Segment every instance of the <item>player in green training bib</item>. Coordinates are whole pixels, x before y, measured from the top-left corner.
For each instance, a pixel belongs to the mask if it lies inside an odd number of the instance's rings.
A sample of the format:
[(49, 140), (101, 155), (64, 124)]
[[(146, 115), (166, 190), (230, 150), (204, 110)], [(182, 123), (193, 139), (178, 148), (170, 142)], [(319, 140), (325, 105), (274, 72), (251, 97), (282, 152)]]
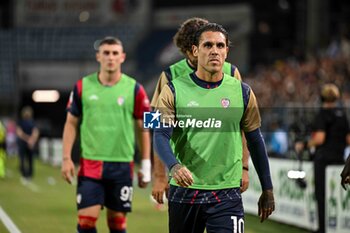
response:
[[(150, 105), (154, 108), (158, 99), (160, 93), (163, 87), (169, 82), (176, 79), (181, 76), (192, 73), (196, 70), (197, 63), (197, 59), (192, 52), (192, 44), (195, 32), (202, 26), (209, 22), (205, 19), (193, 17), (187, 20), (183, 23), (177, 32), (174, 37), (174, 42), (184, 56), (186, 57), (172, 65), (161, 73)], [(154, 151), (155, 156), (154, 157), (153, 176), (152, 195), (154, 199), (158, 201), (158, 203), (163, 203), (163, 197), (168, 188), (168, 179), (166, 173), (166, 168), (157, 155), (158, 154)], [(248, 168), (249, 153), (244, 137), (243, 142), (243, 167), (245, 168), (242, 173), (242, 181), (241, 192), (244, 192), (248, 187), (249, 183)], [(240, 74), (237, 68), (226, 61), (223, 67), (223, 72), (229, 75), (233, 76), (239, 80), (241, 80)]]
[[(222, 68), (226, 59), (229, 47), (228, 33), (220, 24), (208, 23), (200, 28), (195, 35), (193, 49), (193, 55), (198, 58), (197, 71), (177, 78), (163, 88), (156, 104), (156, 114), (161, 116), (159, 126), (154, 128), (154, 146), (160, 157), (170, 171), (171, 177), (169, 193), (169, 233), (203, 233), (205, 228), (207, 233), (244, 233), (244, 212), (240, 189), (240, 181), (242, 177), (242, 140), (241, 129), (245, 133), (252, 159), (260, 180), (262, 192), (258, 202), (258, 212), (262, 222), (275, 210), (271, 178), (265, 144), (260, 131), (261, 121), (256, 99), (254, 93), (248, 85), (223, 73)], [(170, 140), (175, 144), (171, 150)]]
[(121, 65), (125, 59), (125, 55), (121, 41), (113, 37), (108, 37), (96, 42), (96, 58), (100, 65), (99, 72), (88, 75), (77, 82), (72, 93), (67, 106), (67, 117), (63, 134), (63, 141), (62, 176), (70, 184), (75, 172), (74, 166), (71, 156), (72, 146), (80, 128), (80, 141), (81, 153), (76, 200), (78, 212), (77, 233), (97, 233), (96, 224), (102, 207), (106, 207), (109, 232), (114, 233), (126, 233), (126, 214), (131, 211), (133, 191), (134, 146), (137, 140), (140, 146), (141, 164), (138, 183), (141, 188), (145, 188), (151, 179), (150, 144), (150, 136), (149, 131), (143, 129), (143, 113), (149, 111), (149, 101), (144, 88), (132, 78), (121, 72)]

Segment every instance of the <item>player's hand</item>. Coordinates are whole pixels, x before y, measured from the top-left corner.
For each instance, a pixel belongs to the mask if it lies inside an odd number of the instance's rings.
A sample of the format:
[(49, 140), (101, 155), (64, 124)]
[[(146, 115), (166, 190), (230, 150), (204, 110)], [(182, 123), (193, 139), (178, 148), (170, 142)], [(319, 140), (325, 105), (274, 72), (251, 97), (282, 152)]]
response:
[(75, 175), (75, 167), (73, 162), (70, 158), (66, 158), (62, 160), (61, 172), (63, 179), (67, 181), (70, 184), (72, 184), (73, 179)]
[(164, 192), (167, 197), (169, 186), (169, 185), (166, 178), (159, 178), (155, 177), (154, 180), (152, 188), (152, 195), (155, 200), (160, 204), (164, 204), (164, 199), (163, 201), (164, 194)]
[(150, 184), (151, 180), (151, 163), (150, 159), (142, 159), (141, 161), (141, 165), (140, 169), (138, 173), (138, 186), (141, 188), (146, 188), (149, 182)]
[(258, 214), (262, 222), (270, 216), (271, 214), (275, 209), (274, 197), (272, 188), (271, 190), (267, 190), (263, 191), (259, 199), (258, 204)]
[(242, 176), (242, 186), (240, 188), (241, 193), (245, 192), (248, 189), (249, 185), (249, 172), (247, 170), (243, 169)]
[(172, 167), (170, 172), (172, 176), (177, 184), (183, 187), (188, 187), (193, 184), (194, 181), (191, 173), (187, 168), (179, 164), (177, 164)]
[(341, 184), (345, 191), (346, 189), (346, 184), (350, 184), (350, 155), (349, 158), (348, 158), (344, 167), (341, 173)]
[(141, 188), (146, 188), (149, 182), (145, 182), (144, 179), (144, 175), (140, 172), (138, 172), (138, 186)]

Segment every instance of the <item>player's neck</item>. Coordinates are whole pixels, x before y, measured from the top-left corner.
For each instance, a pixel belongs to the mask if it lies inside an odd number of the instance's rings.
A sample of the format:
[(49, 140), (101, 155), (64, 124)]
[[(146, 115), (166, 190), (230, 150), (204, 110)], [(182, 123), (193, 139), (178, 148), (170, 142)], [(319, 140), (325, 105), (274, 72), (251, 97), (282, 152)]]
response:
[(100, 71), (98, 78), (101, 84), (107, 86), (111, 86), (119, 82), (120, 79), (122, 74), (120, 70), (119, 71), (113, 72), (106, 72)]
[(195, 64), (189, 59), (187, 59), (187, 61), (190, 67), (195, 70), (197, 68), (196, 65), (197, 64)]
[(223, 79), (223, 73), (221, 72), (211, 73), (203, 69), (200, 69), (195, 72), (197, 73), (195, 73), (198, 78), (206, 82), (217, 82)]

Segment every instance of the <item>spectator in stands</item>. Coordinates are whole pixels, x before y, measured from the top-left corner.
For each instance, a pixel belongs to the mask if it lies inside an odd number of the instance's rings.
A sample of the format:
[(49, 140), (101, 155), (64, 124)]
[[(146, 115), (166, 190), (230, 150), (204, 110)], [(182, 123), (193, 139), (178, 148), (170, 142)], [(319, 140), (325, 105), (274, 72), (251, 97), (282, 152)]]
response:
[(337, 108), (337, 103), (340, 97), (340, 93), (338, 87), (333, 84), (326, 84), (322, 87), (321, 94), (322, 107), (319, 112), (315, 117), (312, 135), (308, 142), (308, 148), (316, 147), (314, 162), (315, 192), (318, 210), (319, 233), (325, 233), (325, 172), (327, 165), (338, 164), (343, 164), (343, 154), (346, 146), (350, 144), (350, 130), (346, 115), (343, 109)]
[(20, 161), (20, 169), (22, 177), (21, 178), (22, 183), (25, 184), (32, 179), (34, 171), (34, 149), (37, 142), (39, 138), (39, 130), (36, 126), (33, 117), (33, 109), (29, 106), (24, 106), (21, 111), (21, 117), (17, 124), (16, 132), (17, 134), (17, 139)]
[(142, 158), (139, 176), (139, 186), (144, 189), (151, 180), (150, 135), (148, 130), (143, 129), (143, 113), (149, 110), (149, 101), (143, 87), (132, 78), (121, 72), (121, 66), (125, 59), (126, 55), (123, 50), (122, 42), (114, 37), (107, 37), (95, 43), (96, 58), (100, 65), (99, 71), (80, 79), (75, 86), (67, 106), (67, 116), (63, 134), (62, 176), (68, 183), (72, 182), (75, 170), (71, 155), (73, 144), (80, 127), (81, 156), (77, 192), (78, 224), (77, 229), (79, 233), (96, 233), (96, 222), (100, 214), (101, 207), (105, 206), (107, 210), (108, 227), (111, 233), (126, 233), (126, 216), (131, 210), (133, 187), (133, 166), (135, 139), (139, 144)]

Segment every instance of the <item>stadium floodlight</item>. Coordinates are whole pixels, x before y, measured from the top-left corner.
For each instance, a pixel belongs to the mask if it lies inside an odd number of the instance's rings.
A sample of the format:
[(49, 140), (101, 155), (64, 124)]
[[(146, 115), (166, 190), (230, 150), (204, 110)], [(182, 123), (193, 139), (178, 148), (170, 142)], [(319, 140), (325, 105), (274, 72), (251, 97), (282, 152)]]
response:
[(35, 90), (32, 94), (32, 98), (34, 102), (41, 103), (53, 103), (58, 101), (60, 97), (60, 95), (58, 91), (56, 90)]

